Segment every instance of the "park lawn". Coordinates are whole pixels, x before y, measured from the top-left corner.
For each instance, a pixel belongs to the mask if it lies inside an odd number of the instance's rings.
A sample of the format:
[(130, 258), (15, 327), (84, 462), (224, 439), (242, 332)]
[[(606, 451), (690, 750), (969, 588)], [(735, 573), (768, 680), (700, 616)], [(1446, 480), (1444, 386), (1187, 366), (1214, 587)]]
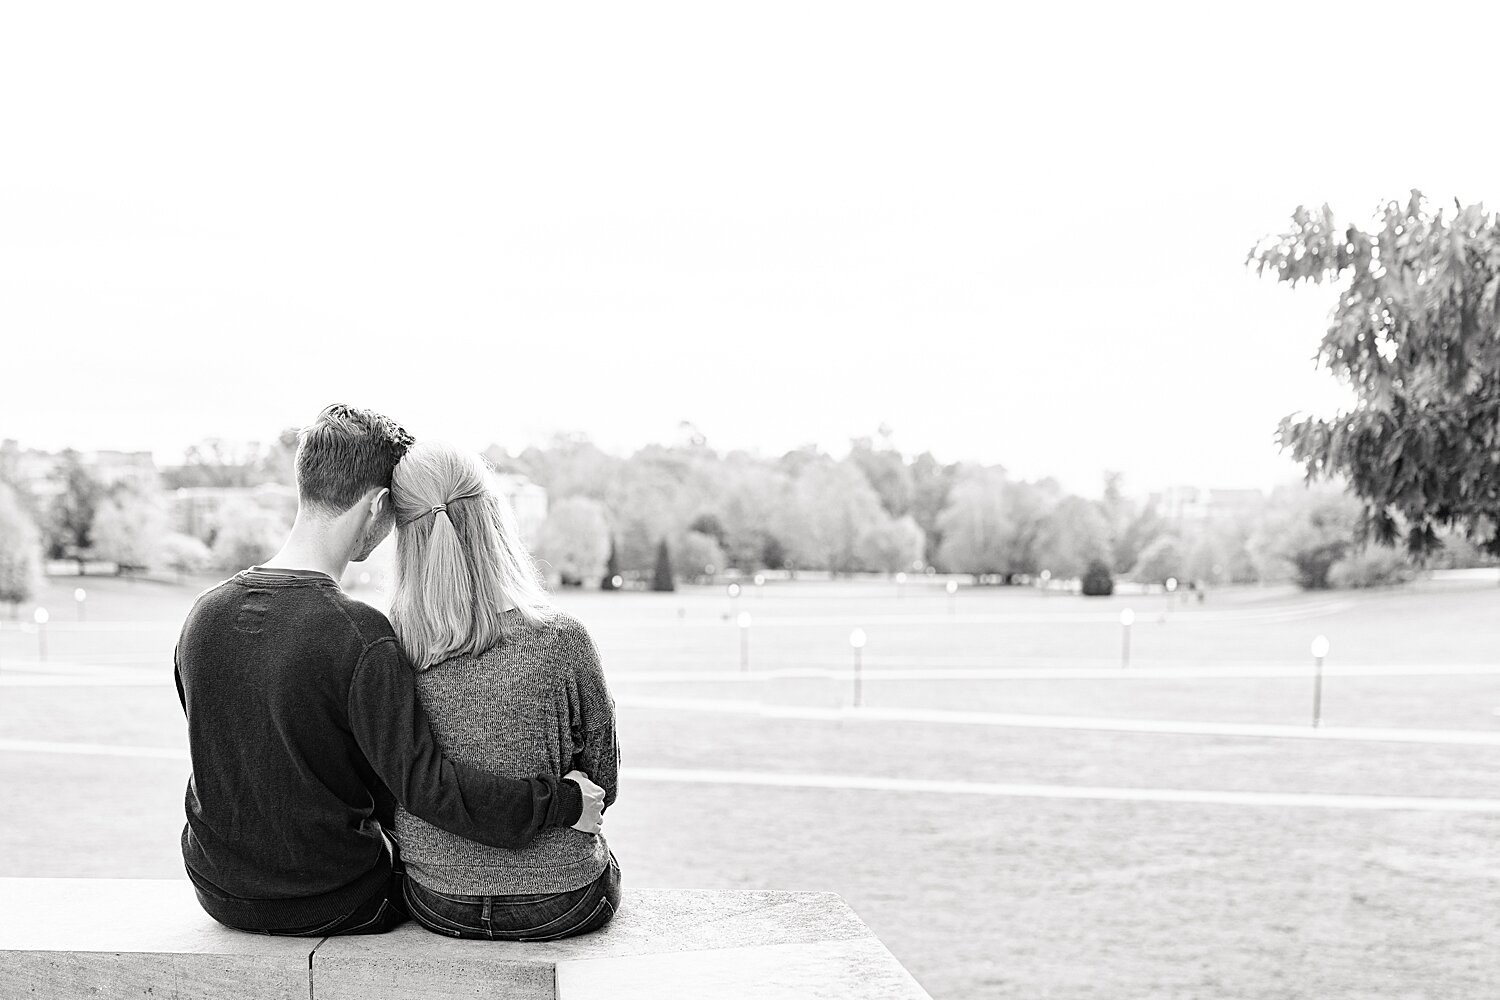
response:
[[(826, 889), (842, 893), (936, 997), (1438, 997), (1487, 995), (1500, 972), (1487, 930), (1500, 898), (1500, 866), (1492, 852), (1500, 817), (1481, 814), (1091, 801), (647, 782), (626, 783), (606, 827), (630, 886)], [(617, 695), (626, 768), (722, 769), (1008, 783), (1493, 798), (1500, 748), (1047, 730), (860, 720), (796, 720), (636, 707), (632, 696), (731, 699), (748, 706), (767, 695), (758, 682), (740, 683), (735, 605), (716, 587), (663, 595), (567, 593), (559, 601), (593, 630)], [(865, 627), (871, 667), (1107, 665), (1118, 652), (1119, 626), (1108, 620), (1132, 597), (1096, 602), (1011, 588), (961, 591), (953, 616), (941, 591), (893, 593), (886, 584), (773, 585), (738, 599), (753, 616), (752, 669), (848, 666), (848, 628)], [(1307, 665), (1306, 639), (1322, 631), (1336, 643), (1329, 663), (1418, 665), (1496, 662), (1500, 589), (1489, 586), (1434, 584), (1375, 594), (1299, 595), (1283, 590), (1225, 592), (1135, 628), (1136, 662), (1219, 667), (1245, 662)], [(0, 751), (0, 875), (178, 877), (185, 761)], [(0, 737), (182, 748), (184, 728), (169, 674), (176, 629), (203, 581), (186, 586), (87, 578), (89, 622), (69, 623), (72, 579), (51, 580), (53, 661), (162, 671), (151, 687), (0, 687)], [(1309, 690), (1303, 679), (1214, 679), (872, 681), (865, 690), (871, 705), (1014, 712), (1302, 723)], [(1493, 676), (1329, 677), (1325, 705), (1331, 724), (1495, 729), (1500, 694)], [(0, 618), (0, 678), (34, 664), (36, 635)], [(703, 682), (644, 682), (645, 674), (665, 669), (703, 675)]]
[[(1495, 816), (968, 797), (897, 793), (641, 783), (625, 789), (606, 826), (629, 888), (656, 886), (825, 890), (841, 893), (935, 997), (1482, 997), (1500, 973), (1500, 956), (1490, 944), (1491, 918), (1500, 899), (1500, 870), (1492, 851), (1500, 826)], [(5, 875), (181, 877), (177, 847), (184, 766), (174, 761), (8, 754), (0, 762), (7, 814), (2, 843)]]

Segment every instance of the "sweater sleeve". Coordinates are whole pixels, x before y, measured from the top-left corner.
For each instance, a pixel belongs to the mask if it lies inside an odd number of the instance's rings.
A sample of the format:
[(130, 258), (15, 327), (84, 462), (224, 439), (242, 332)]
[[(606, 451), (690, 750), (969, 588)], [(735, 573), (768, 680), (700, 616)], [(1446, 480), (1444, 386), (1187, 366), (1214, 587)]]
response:
[(573, 646), (572, 674), (574, 679), (571, 710), (575, 724), (581, 733), (583, 749), (577, 758), (578, 768), (605, 790), (605, 806), (613, 805), (617, 795), (620, 754), (616, 726), (615, 703), (607, 685), (597, 649), (586, 629), (579, 624), (575, 631), (576, 640)]
[(515, 848), (526, 846), (544, 827), (572, 825), (582, 813), (582, 796), (576, 784), (547, 774), (525, 779), (506, 778), (450, 760), (437, 744), (419, 700), (412, 671), (394, 638), (382, 638), (366, 647), (351, 677), (347, 708), (352, 734), (375, 772), (409, 812), (447, 831), (491, 846)]

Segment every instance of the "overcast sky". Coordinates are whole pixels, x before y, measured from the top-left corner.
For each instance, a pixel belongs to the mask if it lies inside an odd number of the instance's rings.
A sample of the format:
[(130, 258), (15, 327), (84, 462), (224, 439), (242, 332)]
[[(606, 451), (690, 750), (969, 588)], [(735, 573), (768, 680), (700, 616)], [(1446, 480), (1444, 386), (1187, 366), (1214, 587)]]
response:
[(1444, 202), (1485, 200), (1498, 182), (1491, 25), (1428, 5), (1419, 19), (1370, 5), (1074, 5), (786, 4), (170, 5), (10, 4), (0, 20), (0, 434), (36, 447), (150, 448), (165, 462), (202, 436), (265, 440), (335, 400), (384, 409), (419, 435), (514, 448), (576, 430), (614, 451), (679, 439), (679, 421), (692, 420), (715, 446), (777, 452), (812, 441), (837, 454), (885, 422), (902, 450), (1001, 463), (1023, 478), (1054, 474), (1073, 490), (1096, 494), (1102, 469), (1123, 469), (1134, 491), (1167, 485), (1264, 486), (1296, 474), (1272, 443), (1277, 418), (1296, 409), (1332, 413), (1344, 393), (1311, 363), (1333, 299), (1326, 289), (1287, 290), (1244, 269), (1245, 251), (1306, 201), (1361, 219), (1416, 185)]

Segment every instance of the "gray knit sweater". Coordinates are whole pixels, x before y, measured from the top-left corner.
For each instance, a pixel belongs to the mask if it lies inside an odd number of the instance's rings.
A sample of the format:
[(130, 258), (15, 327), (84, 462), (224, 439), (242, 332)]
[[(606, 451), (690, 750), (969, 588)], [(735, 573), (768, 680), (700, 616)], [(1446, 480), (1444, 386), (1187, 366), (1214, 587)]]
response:
[[(606, 790), (606, 806), (616, 799), (618, 755), (613, 698), (608, 691), (596, 648), (584, 625), (561, 612), (545, 626), (532, 626), (513, 608), (504, 613), (504, 640), (478, 656), (457, 656), (418, 673), (417, 688), (439, 746), (454, 760), (503, 775), (530, 776), (549, 771), (560, 776), (576, 767)], [(559, 827), (545, 829), (525, 848), (512, 850), (484, 845), (442, 830), (399, 808), (394, 829), (410, 877), (429, 889), (463, 895), (502, 895), (561, 892), (582, 887), (597, 878), (607, 866), (609, 850), (602, 836)]]

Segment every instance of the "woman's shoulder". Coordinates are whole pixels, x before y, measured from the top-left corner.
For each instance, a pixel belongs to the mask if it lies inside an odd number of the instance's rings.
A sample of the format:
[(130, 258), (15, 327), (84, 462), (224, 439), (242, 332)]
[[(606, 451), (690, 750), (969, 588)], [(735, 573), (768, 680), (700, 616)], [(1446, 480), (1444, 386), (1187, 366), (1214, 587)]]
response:
[(543, 621), (530, 622), (515, 610), (506, 611), (506, 626), (502, 640), (479, 656), (484, 659), (502, 659), (509, 656), (539, 654), (550, 661), (573, 662), (581, 653), (597, 656), (589, 630), (580, 620), (565, 612), (554, 609)]

